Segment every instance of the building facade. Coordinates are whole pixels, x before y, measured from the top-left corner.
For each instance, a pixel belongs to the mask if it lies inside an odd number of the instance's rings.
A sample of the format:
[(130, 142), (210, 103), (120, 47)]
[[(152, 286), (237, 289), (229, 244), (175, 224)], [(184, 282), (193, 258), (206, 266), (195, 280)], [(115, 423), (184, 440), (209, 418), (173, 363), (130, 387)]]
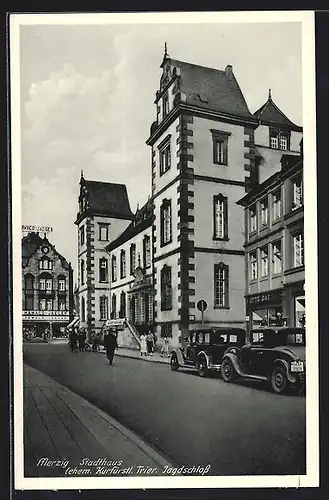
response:
[(93, 330), (97, 333), (109, 317), (110, 284), (109, 257), (106, 248), (110, 241), (116, 239), (126, 228), (134, 217), (130, 209), (126, 187), (121, 184), (117, 184), (86, 180), (81, 172), (80, 191), (78, 201), (78, 214), (75, 222), (78, 230), (77, 288), (76, 293), (79, 311), (79, 324), (81, 328), (86, 328), (89, 339)]
[(245, 245), (246, 253), (246, 312), (249, 326), (253, 328), (260, 326), (305, 326), (305, 295), (304, 242), (303, 167), (302, 156), (295, 156), (284, 154), (281, 159), (281, 170), (273, 175), (251, 192), (241, 199), (238, 203), (245, 207), (246, 239)]
[(41, 238), (38, 233), (28, 233), (22, 240), (22, 287), (23, 333), (28, 336), (54, 336), (58, 337), (65, 335), (65, 329), (73, 318), (73, 272), (71, 266), (49, 241), (46, 237)]
[[(150, 128), (150, 134), (146, 142), (151, 148), (151, 191), (148, 203), (121, 227), (121, 233), (112, 234), (110, 243), (106, 247), (113, 272), (108, 287), (112, 320), (124, 314), (137, 330), (152, 327), (160, 343), (165, 336), (170, 337), (172, 346), (180, 344), (188, 331), (201, 325), (245, 327), (245, 283), (241, 277), (245, 275), (245, 240), (244, 207), (236, 202), (281, 168), (280, 160), (283, 153), (297, 156), (302, 129), (290, 121), (275, 104), (270, 94), (266, 103), (255, 113), (251, 113), (230, 65), (224, 71), (172, 59), (166, 51), (161, 66), (162, 73), (155, 99), (155, 119)], [(202, 316), (197, 306), (200, 300), (206, 301), (207, 307)], [(143, 247), (149, 242), (149, 260), (146, 267)], [(78, 225), (82, 224), (83, 216), (78, 215)], [(92, 266), (91, 279), (97, 274)], [(96, 310), (89, 309), (92, 318)]]

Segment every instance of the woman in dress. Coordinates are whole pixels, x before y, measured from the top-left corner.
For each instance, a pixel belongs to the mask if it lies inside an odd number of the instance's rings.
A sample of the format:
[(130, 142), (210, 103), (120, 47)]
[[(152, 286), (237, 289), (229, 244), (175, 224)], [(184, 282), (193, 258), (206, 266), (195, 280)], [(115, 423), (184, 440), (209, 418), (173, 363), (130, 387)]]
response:
[(147, 356), (147, 348), (146, 337), (143, 333), (140, 337), (140, 352), (141, 356)]

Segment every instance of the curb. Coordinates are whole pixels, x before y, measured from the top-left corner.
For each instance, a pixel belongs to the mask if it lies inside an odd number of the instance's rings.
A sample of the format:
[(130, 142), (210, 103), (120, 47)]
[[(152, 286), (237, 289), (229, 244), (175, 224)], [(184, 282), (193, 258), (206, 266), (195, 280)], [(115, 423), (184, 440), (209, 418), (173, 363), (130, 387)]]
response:
[(169, 359), (168, 357), (168, 361), (164, 361), (155, 359), (146, 359), (143, 357), (138, 357), (132, 356), (128, 354), (121, 354), (118, 352), (116, 352), (116, 356), (124, 357), (132, 359), (135, 359), (139, 361), (148, 362), (158, 363), (162, 364), (169, 365)]
[(135, 433), (131, 430), (120, 423), (95, 405), (78, 394), (60, 383), (59, 383), (53, 378), (30, 365), (26, 363), (29, 367), (36, 371), (40, 373), (45, 377), (50, 379), (65, 392), (73, 394), (84, 406), (88, 406), (91, 408), (103, 418), (121, 434), (132, 442), (135, 446), (141, 450), (155, 462), (159, 467), (163, 468), (166, 466), (173, 467), (175, 466), (168, 461), (162, 454), (154, 449)]

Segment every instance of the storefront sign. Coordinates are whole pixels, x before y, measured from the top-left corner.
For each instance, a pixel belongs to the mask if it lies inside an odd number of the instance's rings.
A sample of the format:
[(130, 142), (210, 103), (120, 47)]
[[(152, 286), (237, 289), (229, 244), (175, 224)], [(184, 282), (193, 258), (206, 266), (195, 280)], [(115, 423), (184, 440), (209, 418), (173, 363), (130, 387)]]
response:
[(247, 297), (247, 305), (258, 304), (279, 303), (281, 300), (282, 294), (281, 290), (274, 290), (276, 291), (272, 291), (260, 293), (249, 297)]
[(22, 225), (22, 231), (25, 232), (33, 232), (37, 233), (38, 232), (45, 233), (49, 233), (53, 232), (53, 227), (49, 226), (45, 226), (29, 225)]
[(23, 311), (23, 320), (36, 321), (51, 322), (49, 321), (65, 322), (69, 321), (69, 312), (67, 311), (42, 311), (38, 310), (32, 311), (34, 310), (28, 311)]

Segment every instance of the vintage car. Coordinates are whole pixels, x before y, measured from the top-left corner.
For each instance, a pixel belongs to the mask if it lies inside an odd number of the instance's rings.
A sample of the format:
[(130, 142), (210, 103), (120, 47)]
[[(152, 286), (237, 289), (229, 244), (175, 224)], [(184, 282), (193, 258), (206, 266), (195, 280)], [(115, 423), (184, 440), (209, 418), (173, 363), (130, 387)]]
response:
[(222, 358), (228, 348), (241, 347), (245, 342), (245, 337), (246, 333), (244, 329), (236, 328), (227, 328), (219, 327), (217, 328), (209, 328), (194, 330), (190, 332), (189, 336), (185, 337), (185, 345), (172, 351), (170, 361), (170, 366), (172, 371), (176, 371), (180, 368), (196, 369), (201, 377), (205, 377), (210, 371), (220, 371)]
[(287, 390), (288, 387), (295, 386), (299, 387), (301, 391), (305, 389), (305, 328), (274, 327), (258, 328), (250, 331), (250, 342), (239, 348), (230, 349), (225, 354), (222, 361), (221, 370), (222, 377), (225, 382), (230, 382), (234, 380), (238, 377), (268, 382), (273, 392), (280, 394)]

